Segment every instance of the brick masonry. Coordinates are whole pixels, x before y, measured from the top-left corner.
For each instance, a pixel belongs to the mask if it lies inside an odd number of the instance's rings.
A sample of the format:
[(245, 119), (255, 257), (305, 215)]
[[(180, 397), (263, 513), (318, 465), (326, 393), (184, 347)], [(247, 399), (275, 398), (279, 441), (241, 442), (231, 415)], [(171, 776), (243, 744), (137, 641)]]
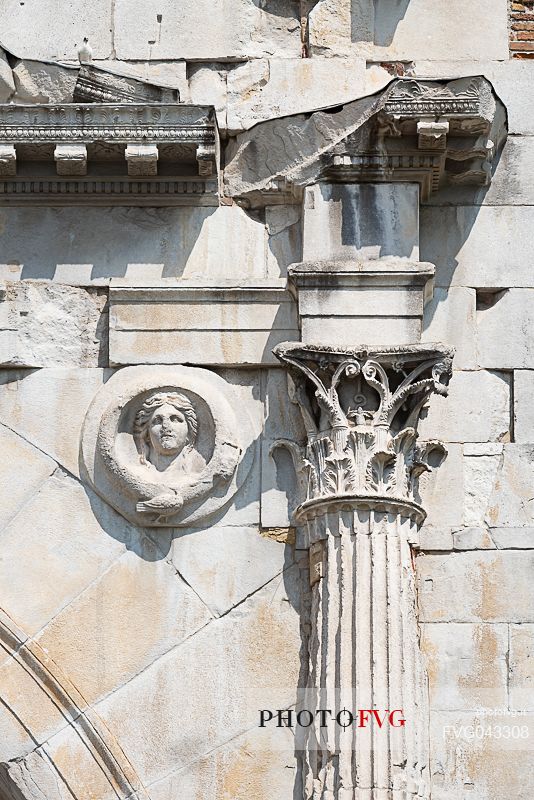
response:
[(520, 2), (511, 1), (510, 6), (510, 54), (512, 58), (523, 59), (529, 59), (534, 58), (534, 0), (524, 0)]

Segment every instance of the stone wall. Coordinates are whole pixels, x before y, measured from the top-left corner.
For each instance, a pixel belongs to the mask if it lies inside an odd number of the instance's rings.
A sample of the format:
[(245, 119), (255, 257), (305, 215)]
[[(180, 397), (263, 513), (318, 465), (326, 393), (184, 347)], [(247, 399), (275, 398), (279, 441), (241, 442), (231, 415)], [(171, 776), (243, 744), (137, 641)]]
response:
[[(304, 646), (309, 585), (307, 552), (296, 545), (291, 515), (299, 494), (289, 457), (271, 448), (276, 439), (305, 440), (303, 422), (288, 396), (286, 373), (270, 352), (282, 339), (299, 339), (294, 297), (287, 290), (288, 266), (303, 260), (302, 205), (286, 197), (255, 209), (226, 196), (209, 206), (153, 207), (0, 202), (0, 437), (3, 457), (0, 472), (0, 797), (4, 800), (105, 800), (109, 798), (233, 800), (300, 799), (292, 730), (259, 726), (259, 708), (290, 708), (307, 670)], [(179, 91), (181, 103), (214, 106), (223, 148), (229, 154), (237, 136), (268, 120), (342, 105), (381, 91), (399, 74), (419, 79), (452, 79), (484, 75), (507, 110), (508, 137), (487, 187), (447, 186), (420, 203), (418, 258), (436, 265), (434, 294), (424, 309), (422, 343), (442, 341), (457, 348), (448, 398), (435, 398), (420, 426), (421, 438), (443, 440), (449, 453), (439, 469), (421, 478), (427, 517), (415, 557), (421, 642), (427, 665), (430, 703), (430, 770), (433, 800), (527, 800), (534, 792), (531, 762), (534, 745), (534, 505), (534, 362), (533, 323), (534, 121), (531, 4), (495, 0), (485, 13), (478, 0), (317, 0), (232, 0), (228, 3), (113, 0), (4, 0), (0, 13), (0, 103), (71, 103), (79, 67), (77, 51), (87, 36), (95, 65)], [(251, 469), (235, 494), (206, 521), (160, 528), (133, 523), (102, 498), (87, 476), (80, 448), (87, 411), (103, 386), (134, 364), (200, 365), (225, 381), (234, 407), (250, 420), (245, 449)], [(118, 316), (122, 289), (201, 289), (210, 319), (187, 324), (151, 305), (132, 334)], [(219, 306), (235, 288), (255, 290), (254, 306), (234, 304), (226, 317)], [(387, 323), (375, 320), (377, 345)]]

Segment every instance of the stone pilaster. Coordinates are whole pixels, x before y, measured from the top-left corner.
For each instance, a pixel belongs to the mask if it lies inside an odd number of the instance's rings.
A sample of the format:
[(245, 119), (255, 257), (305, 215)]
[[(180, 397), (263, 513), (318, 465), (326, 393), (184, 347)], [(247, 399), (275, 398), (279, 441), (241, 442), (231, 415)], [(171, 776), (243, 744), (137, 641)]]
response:
[[(425, 516), (418, 492), (418, 475), (441, 462), (445, 451), (439, 442), (418, 443), (417, 426), (419, 415), (433, 393), (446, 394), (453, 353), (445, 347), (413, 345), (367, 350), (291, 344), (278, 346), (274, 352), (289, 368), (290, 399), (299, 405), (307, 431), (307, 442), (304, 447), (289, 443), (305, 499), (294, 514), (303, 547), (309, 548), (311, 595), (310, 631), (308, 640), (309, 678), (303, 705), (314, 714), (314, 723), (305, 734), (302, 796), (308, 800), (404, 800), (429, 797), (427, 693), (425, 673), (419, 643), (411, 546), (417, 543), (418, 529)], [(343, 728), (335, 719), (347, 720), (349, 710), (355, 721)], [(385, 712), (396, 712), (391, 722)]]

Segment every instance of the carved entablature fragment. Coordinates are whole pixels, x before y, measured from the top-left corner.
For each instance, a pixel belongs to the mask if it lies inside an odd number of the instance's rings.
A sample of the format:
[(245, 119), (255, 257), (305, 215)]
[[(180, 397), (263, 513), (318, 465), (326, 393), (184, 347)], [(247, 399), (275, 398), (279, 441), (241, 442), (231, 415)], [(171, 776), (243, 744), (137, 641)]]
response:
[(206, 370), (188, 367), (139, 367), (126, 368), (115, 374), (98, 393), (88, 411), (83, 431), (81, 452), (85, 476), (99, 495), (131, 522), (144, 526), (186, 526), (210, 516), (229, 502), (245, 479), (251, 466), (251, 424), (245, 410), (240, 409), (238, 420), (234, 411), (235, 403), (230, 388), (222, 378)]
[(299, 406), (306, 427), (308, 440), (305, 446), (285, 441), (277, 444), (288, 447), (293, 457), (305, 501), (296, 511), (296, 521), (302, 521), (326, 506), (330, 508), (348, 503), (396, 512), (400, 509), (420, 522), (425, 517), (418, 491), (418, 476), (441, 462), (445, 454), (444, 446), (436, 441), (419, 444), (417, 429), (419, 417), (432, 394), (446, 395), (452, 367), (453, 350), (442, 345), (423, 345), (351, 350), (294, 343), (278, 345), (274, 352), (282, 362), (290, 367), (289, 379), (290, 399)]
[(214, 109), (210, 107), (159, 103), (94, 103), (46, 105), (0, 105), (0, 204), (46, 203), (53, 199), (55, 204), (91, 204), (97, 203), (129, 205), (218, 205), (218, 132)]
[(224, 177), (226, 193), (245, 205), (256, 206), (273, 204), (276, 188), (285, 202), (299, 202), (305, 187), (318, 182), (404, 182), (419, 183), (423, 200), (445, 185), (485, 186), (490, 182), (492, 160), (506, 138), (506, 111), (487, 80), (478, 76), (445, 82), (407, 79), (396, 79), (380, 95), (359, 99), (338, 108), (266, 121), (238, 136), (228, 150)]

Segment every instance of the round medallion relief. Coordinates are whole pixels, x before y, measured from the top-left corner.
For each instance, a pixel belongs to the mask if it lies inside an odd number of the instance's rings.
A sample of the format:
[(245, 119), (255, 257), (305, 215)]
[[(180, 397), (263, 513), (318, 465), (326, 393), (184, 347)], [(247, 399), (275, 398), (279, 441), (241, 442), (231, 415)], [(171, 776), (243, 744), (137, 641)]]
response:
[(98, 494), (129, 520), (143, 526), (185, 526), (209, 516), (229, 502), (248, 474), (252, 458), (250, 447), (253, 438), (250, 420), (245, 410), (240, 408), (238, 420), (235, 414), (236, 400), (232, 395), (232, 387), (216, 374), (204, 369), (176, 366), (127, 367), (114, 374), (96, 395), (88, 411), (82, 435), (81, 455), (86, 476)]

